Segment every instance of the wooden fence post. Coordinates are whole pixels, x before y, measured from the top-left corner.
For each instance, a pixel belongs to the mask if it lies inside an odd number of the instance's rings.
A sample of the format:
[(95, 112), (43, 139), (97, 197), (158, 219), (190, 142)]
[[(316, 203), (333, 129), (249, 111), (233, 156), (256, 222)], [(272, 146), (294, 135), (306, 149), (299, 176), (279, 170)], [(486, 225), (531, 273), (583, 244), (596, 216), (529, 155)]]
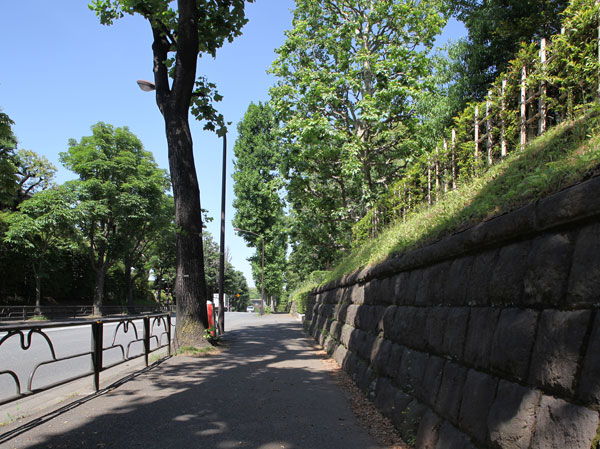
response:
[(479, 153), (479, 109), (478, 105), (475, 106), (474, 123), (474, 141), (475, 145), (474, 156), (474, 161), (476, 165), (478, 159)]
[[(598, 88), (597, 95), (599, 100), (600, 98), (600, 12), (598, 15), (598, 27), (597, 34), (598, 54), (598, 62), (599, 66), (598, 81)], [(600, 0), (596, 0), (595, 3), (596, 7), (598, 8), (600, 4)]]
[(520, 127), (520, 147), (521, 151), (524, 151), (527, 141), (527, 118), (526, 114), (527, 110), (526, 97), (527, 90), (526, 86), (527, 80), (527, 69), (525, 65), (522, 67), (521, 80), (520, 105), (521, 120)]
[(455, 190), (457, 186), (456, 183), (456, 159), (455, 155), (456, 143), (456, 131), (453, 127), (451, 134), (451, 148), (452, 156), (451, 154), (452, 166), (452, 189)]
[(540, 44), (540, 57), (542, 69), (542, 79), (540, 88), (539, 109), (539, 114), (540, 116), (538, 124), (538, 134), (541, 135), (545, 133), (546, 129), (547, 112), (546, 103), (546, 94), (547, 92), (546, 83), (544, 79), (546, 72), (546, 39), (542, 37)]
[(492, 137), (491, 118), (490, 114), (491, 100), (490, 100), (492, 93), (491, 91), (488, 91), (488, 96), (486, 100), (486, 124), (487, 142), (486, 144), (488, 165), (491, 166), (493, 162), (492, 159), (492, 148), (493, 142)]
[(444, 137), (443, 140), (443, 158), (444, 162), (443, 165), (443, 189), (444, 193), (447, 193), (448, 189), (447, 170), (447, 166), (446, 161), (445, 163), (448, 153), (448, 145), (446, 137)]
[(501, 86), (501, 110), (500, 114), (501, 120), (501, 158), (504, 159), (507, 153), (506, 133), (505, 112), (506, 108), (505, 95), (507, 83), (507, 79), (503, 79)]
[(431, 158), (429, 154), (427, 157), (427, 180), (428, 178), (427, 185), (427, 194), (428, 204), (430, 205), (432, 204), (431, 191)]

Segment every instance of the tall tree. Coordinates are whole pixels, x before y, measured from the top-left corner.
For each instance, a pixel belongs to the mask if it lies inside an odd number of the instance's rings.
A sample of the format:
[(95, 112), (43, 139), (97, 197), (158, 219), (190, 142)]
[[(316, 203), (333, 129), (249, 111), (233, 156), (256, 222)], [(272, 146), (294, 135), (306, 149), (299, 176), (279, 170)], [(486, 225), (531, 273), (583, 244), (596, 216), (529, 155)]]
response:
[(15, 158), (17, 169), (17, 182), (18, 186), (15, 196), (15, 207), (26, 199), (31, 197), (36, 193), (47, 189), (53, 186), (53, 179), (56, 172), (56, 167), (47, 160), (46, 156), (41, 156), (30, 150), (19, 149), (16, 153)]
[(15, 162), (15, 152), (17, 145), (17, 140), (12, 131), (12, 126), (14, 123), (7, 114), (0, 112), (0, 208), (6, 207), (10, 205), (14, 194), (17, 190), (16, 177), (17, 168)]
[(140, 231), (152, 216), (166, 186), (164, 172), (158, 168), (150, 152), (145, 151), (141, 142), (127, 127), (116, 129), (110, 125), (100, 122), (92, 127), (92, 136), (82, 137), (80, 141), (70, 139), (68, 151), (60, 154), (61, 162), (69, 169), (79, 175), (79, 179), (67, 183), (74, 189), (80, 218), (78, 225), (87, 243), (90, 260), (96, 276), (94, 299), (94, 312), (101, 315), (104, 302), (104, 284), (107, 272), (116, 261), (127, 257), (132, 250), (132, 241), (137, 241)]
[(443, 0), (424, 1), (416, 0), (298, 0), (293, 19), (293, 29), (287, 32), (287, 41), (277, 50), (278, 56), (271, 70), (280, 79), (271, 92), (271, 103), (283, 125), (281, 133), (285, 148), (282, 170), (288, 181), (287, 189), (297, 235), (310, 246), (323, 248), (317, 270), (332, 263), (349, 244), (351, 224), (361, 218), (372, 205), (379, 192), (385, 191), (399, 171), (395, 161), (413, 150), (410, 136), (415, 125), (414, 98), (431, 68), (429, 52), (446, 19)]
[(74, 226), (76, 219), (76, 212), (73, 207), (72, 195), (67, 187), (40, 192), (19, 205), (19, 211), (11, 216), (9, 220), (10, 225), (5, 237), (5, 241), (12, 244), (23, 252), (29, 260), (35, 280), (35, 297), (36, 315), (40, 312), (42, 294), (41, 287), (41, 281), (46, 275), (46, 261), (50, 253), (54, 251), (62, 245), (66, 246), (70, 245), (70, 239), (75, 232)]
[(522, 42), (527, 43), (552, 36), (560, 31), (561, 21), (561, 12), (569, 5), (569, 0), (451, 0), (455, 16), (464, 23), (468, 33), (468, 44), (462, 57), (464, 70), (461, 77), (464, 81), (462, 95), (467, 98), (481, 100), (486, 94), (489, 86), (501, 72), (506, 70), (509, 62), (517, 53)]
[(109, 25), (125, 14), (138, 14), (149, 21), (152, 32), (153, 67), (157, 106), (164, 117), (168, 147), (170, 172), (175, 203), (175, 218), (177, 233), (177, 265), (176, 292), (177, 304), (176, 345), (203, 345), (204, 329), (208, 327), (208, 319), (206, 309), (206, 288), (203, 261), (202, 218), (198, 183), (194, 163), (192, 139), (188, 121), (190, 109), (196, 118), (207, 121), (205, 128), (225, 132), (223, 117), (217, 113), (212, 104), (212, 100), (218, 101), (220, 97), (215, 90), (215, 85), (202, 78), (196, 79), (197, 59), (202, 54), (214, 55), (224, 42), (241, 34), (241, 28), (246, 22), (244, 11), (245, 0), (177, 0), (176, 5), (171, 0), (94, 0), (90, 6), (98, 15), (102, 24)]
[[(279, 176), (280, 152), (276, 135), (277, 125), (271, 107), (267, 104), (255, 104), (251, 103), (238, 127), (238, 138), (234, 146), (235, 157), (233, 178), (234, 182), (234, 201), (235, 215), (232, 221), (234, 226), (251, 232), (242, 232), (243, 239), (257, 250), (251, 259), (253, 274), (256, 285), (260, 285), (262, 280), (262, 246), (264, 240), (264, 284), (266, 297), (278, 298), (282, 293), (284, 278), (287, 236), (283, 201), (280, 196), (280, 191), (283, 186)], [(262, 236), (262, 240), (252, 233)]]

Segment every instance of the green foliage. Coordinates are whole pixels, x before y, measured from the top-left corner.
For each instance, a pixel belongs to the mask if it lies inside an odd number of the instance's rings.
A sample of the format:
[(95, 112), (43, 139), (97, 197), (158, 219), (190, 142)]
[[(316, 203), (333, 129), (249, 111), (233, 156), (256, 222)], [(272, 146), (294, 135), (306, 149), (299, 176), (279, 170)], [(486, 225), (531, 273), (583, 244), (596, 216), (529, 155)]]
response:
[(148, 242), (147, 235), (157, 222), (153, 220), (160, 210), (162, 197), (169, 184), (164, 171), (158, 168), (151, 154), (144, 150), (140, 140), (126, 128), (116, 128), (101, 122), (92, 127), (92, 136), (82, 137), (79, 143), (71, 138), (68, 151), (61, 154), (61, 161), (66, 167), (79, 175), (79, 179), (68, 183), (76, 198), (76, 209), (79, 215), (78, 228), (81, 232), (81, 240), (88, 248), (93, 269), (97, 274), (95, 305), (101, 307), (104, 293), (103, 279), (110, 267), (118, 260), (123, 259), (126, 271), (136, 263)]
[(461, 57), (464, 67), (461, 77), (462, 82), (459, 90), (462, 96), (469, 99), (483, 100), (490, 85), (502, 72), (506, 71), (522, 43), (529, 44), (543, 37), (547, 38), (560, 31), (561, 21), (561, 12), (570, 4), (569, 0), (451, 0), (457, 17), (463, 21), (468, 32), (468, 38), (465, 51)]
[(0, 112), (0, 209), (10, 205), (12, 201), (13, 196), (17, 189), (16, 176), (17, 171), (15, 157), (15, 151), (17, 144), (17, 140), (12, 131), (12, 126), (14, 123), (9, 116), (4, 113)]
[(363, 0), (354, 2), (301, 0), (296, 2), (293, 25), (270, 71), (280, 79), (271, 90), (271, 103), (282, 125), (279, 133), (282, 149), (281, 173), (286, 179), (287, 200), (291, 210), (291, 235), (297, 262), (306, 263), (311, 256), (312, 262), (298, 272), (330, 267), (350, 245), (352, 223), (364, 215), (375, 199), (399, 174), (398, 160), (410, 154), (414, 148), (411, 133), (417, 122), (414, 110), (414, 100), (433, 66), (428, 54), (434, 39), (445, 23), (444, 1), (388, 0), (377, 1)]
[(301, 314), (306, 313), (306, 308), (310, 292), (325, 280), (329, 278), (329, 271), (313, 271), (290, 295), (290, 302), (294, 302), (296, 306), (296, 311)]
[[(215, 58), (217, 51), (226, 41), (230, 42), (241, 34), (241, 30), (246, 21), (244, 9), (246, 1), (253, 2), (253, 0), (229, 0), (223, 1), (201, 0), (173, 2), (169, 0), (93, 0), (89, 5), (90, 10), (94, 11), (103, 25), (110, 25), (125, 15), (140, 15), (150, 22), (156, 39), (166, 47), (164, 60), (154, 60), (161, 67), (156, 73), (167, 72), (171, 78), (195, 77), (195, 73), (184, 74), (181, 64), (178, 74), (177, 63), (190, 57), (195, 58), (205, 53)], [(198, 77), (193, 86), (190, 103), (185, 105), (196, 119), (205, 121), (205, 129), (215, 131), (221, 136), (226, 132), (224, 117), (216, 111), (213, 103), (223, 99), (216, 90), (216, 85), (207, 81), (204, 77)], [(194, 9), (193, 16), (197, 21), (195, 32), (197, 36), (192, 37), (181, 32), (182, 25), (180, 21), (181, 11), (178, 11), (177, 6), (183, 10)], [(197, 41), (196, 48), (190, 47), (189, 42)], [(158, 90), (163, 86), (157, 85)]]
[[(548, 61), (545, 65), (541, 63), (538, 44), (523, 45), (509, 65), (507, 71), (494, 81), (485, 102), (469, 103), (453, 120), (451, 127), (443, 128), (448, 121), (447, 112), (456, 108), (451, 99), (452, 86), (445, 88), (448, 78), (443, 76), (445, 64), (441, 62), (432, 77), (440, 87), (432, 93), (422, 92), (420, 97), (423, 121), (416, 134), (422, 148), (406, 160), (402, 176), (390, 186), (387, 192), (379, 196), (373, 206), (353, 228), (354, 248), (358, 247), (393, 222), (406, 219), (407, 214), (423, 202), (434, 203), (446, 192), (482, 173), (502, 158), (501, 141), (504, 137), (506, 151), (519, 151), (521, 123), (520, 109), (521, 73), (524, 66), (527, 70), (528, 99), (542, 85), (547, 93), (528, 100), (528, 118), (538, 112), (541, 99), (545, 102), (547, 111), (547, 127), (572, 117), (582, 107), (597, 96), (598, 77), (597, 36), (597, 7), (590, 4), (589, 0), (571, 2), (563, 14), (566, 33), (555, 35), (547, 47)], [(480, 140), (489, 121), (492, 145), (487, 150), (487, 139), (479, 142), (479, 153), (474, 152), (475, 110), (478, 114)], [(526, 133), (529, 138), (537, 132), (537, 121), (526, 126)]]
[(46, 190), (54, 186), (53, 179), (56, 172), (56, 167), (48, 161), (46, 157), (40, 156), (33, 151), (20, 149), (15, 154), (16, 173), (18, 185), (14, 202), (15, 206), (40, 191)]
[(580, 182), (592, 173), (596, 173), (600, 164), (600, 105), (589, 105), (589, 110), (576, 120), (564, 123), (532, 142), (524, 153), (514, 153), (482, 175), (448, 193), (437, 203), (430, 207), (423, 205), (409, 214), (404, 222), (397, 222), (375, 238), (367, 241), (348, 256), (325, 278), (325, 282), (336, 279), (359, 268), (377, 263), (394, 254), (402, 253), (437, 240), (453, 232), (475, 224), (493, 216), (513, 210), (528, 203)]
[(238, 125), (238, 138), (234, 147), (235, 160), (233, 177), (235, 198), (233, 202), (235, 213), (232, 223), (234, 227), (249, 231), (240, 233), (249, 245), (257, 249), (255, 255), (250, 258), (255, 284), (260, 286), (262, 273), (262, 245), (264, 240), (264, 287), (266, 296), (280, 297), (283, 291), (287, 238), (287, 232), (282, 200), (279, 195), (283, 184), (277, 175), (280, 162), (280, 149), (276, 138), (277, 126), (271, 107), (267, 104), (250, 104), (242, 120)]

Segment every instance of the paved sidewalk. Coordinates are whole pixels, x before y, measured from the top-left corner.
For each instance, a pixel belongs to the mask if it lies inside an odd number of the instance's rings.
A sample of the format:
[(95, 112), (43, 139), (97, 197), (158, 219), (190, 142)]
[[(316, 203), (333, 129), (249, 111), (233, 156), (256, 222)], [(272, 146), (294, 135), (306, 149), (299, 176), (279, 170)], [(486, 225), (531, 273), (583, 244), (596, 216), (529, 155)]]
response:
[[(344, 395), (303, 333), (299, 322), (286, 315), (252, 316), (238, 328), (227, 332), (226, 337), (230, 344), (229, 349), (218, 355), (204, 358), (174, 357), (112, 390), (75, 407), (1, 444), (3, 448), (195, 448), (217, 449), (240, 448), (275, 449), (375, 449), (380, 448), (356, 420)], [(1, 428), (2, 435), (24, 423), (17, 422)]]

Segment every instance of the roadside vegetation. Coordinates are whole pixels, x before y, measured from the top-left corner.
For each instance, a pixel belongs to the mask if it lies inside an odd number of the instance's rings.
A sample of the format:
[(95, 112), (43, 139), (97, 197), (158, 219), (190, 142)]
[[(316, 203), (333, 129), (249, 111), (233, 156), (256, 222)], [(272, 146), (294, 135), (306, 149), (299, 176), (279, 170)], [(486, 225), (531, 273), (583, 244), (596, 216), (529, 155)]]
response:
[(332, 270), (322, 273), (318, 278), (311, 278), (292, 293), (291, 297), (303, 314), (308, 294), (316, 287), (368, 266), (376, 264), (391, 256), (400, 254), (436, 241), (444, 237), (496, 216), (513, 210), (581, 182), (591, 177), (600, 175), (600, 105), (593, 103), (583, 107), (579, 118), (560, 124), (531, 142), (524, 152), (513, 152), (502, 162), (492, 167), (489, 171), (443, 196), (436, 204), (429, 206), (425, 204), (390, 226), (377, 236), (355, 249)]

